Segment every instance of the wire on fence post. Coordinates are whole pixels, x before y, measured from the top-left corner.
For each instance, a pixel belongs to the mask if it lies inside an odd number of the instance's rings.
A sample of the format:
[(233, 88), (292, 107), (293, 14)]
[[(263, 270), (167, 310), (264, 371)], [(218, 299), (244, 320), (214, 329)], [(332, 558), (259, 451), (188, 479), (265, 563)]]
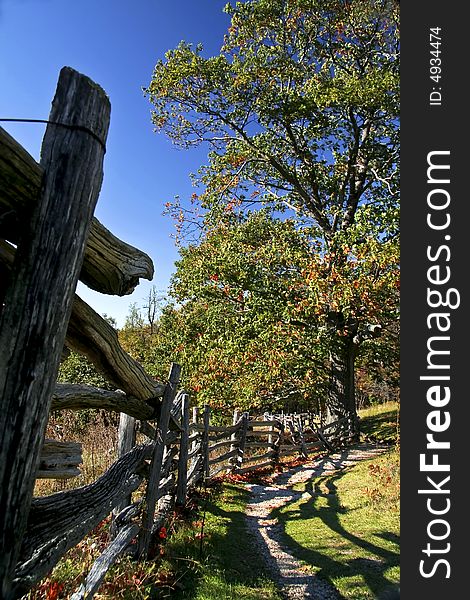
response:
[(66, 123), (50, 120), (43, 119), (23, 118), (0, 118), (0, 122), (32, 123), (44, 124), (57, 126), (65, 128), (72, 130), (79, 131), (86, 133), (96, 140), (101, 146), (104, 152), (106, 152), (106, 145), (104, 141), (93, 131), (89, 128), (85, 126), (76, 124)]

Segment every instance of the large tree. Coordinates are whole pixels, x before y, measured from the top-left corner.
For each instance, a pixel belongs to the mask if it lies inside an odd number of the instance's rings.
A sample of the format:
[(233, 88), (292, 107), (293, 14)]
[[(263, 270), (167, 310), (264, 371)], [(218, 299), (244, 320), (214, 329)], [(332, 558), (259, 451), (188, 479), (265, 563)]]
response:
[[(331, 286), (338, 274), (347, 274), (352, 260), (372, 243), (384, 244), (398, 234), (398, 165), (399, 141), (398, 118), (399, 55), (398, 42), (398, 3), (391, 0), (248, 0), (226, 8), (232, 21), (219, 56), (205, 58), (202, 45), (194, 46), (183, 42), (157, 63), (147, 93), (154, 106), (153, 121), (157, 129), (165, 132), (175, 143), (186, 148), (206, 142), (210, 147), (208, 162), (194, 178), (203, 191), (192, 199), (206, 211), (206, 227), (227, 210), (241, 211), (252, 205), (267, 205), (313, 224), (312, 235), (318, 239), (317, 254), (329, 257), (323, 264), (323, 275)], [(344, 300), (334, 299), (328, 312), (331, 329), (337, 332), (331, 343), (331, 380), (329, 406), (332, 416), (355, 415), (354, 371), (358, 339), (368, 334), (370, 325), (357, 315), (353, 318)], [(184, 224), (183, 207), (176, 207)]]
[[(279, 409), (287, 403), (296, 410), (317, 405), (332, 386), (331, 366), (328, 361), (331, 344), (344, 337), (344, 329), (331, 326), (331, 312), (341, 306), (344, 320), (357, 323), (354, 340), (355, 356), (370, 369), (389, 364), (386, 350), (393, 353), (394, 329), (397, 323), (398, 247), (396, 240), (380, 243), (370, 239), (353, 258), (349, 247), (341, 250), (349, 256), (339, 269), (331, 265), (332, 255), (315, 252), (319, 242), (310, 235), (310, 228), (298, 228), (292, 219), (285, 220), (275, 219), (263, 210), (244, 218), (224, 219), (204, 235), (200, 243), (183, 248), (172, 283), (171, 293), (180, 306), (172, 312), (174, 320), (165, 325), (160, 321), (158, 339), (174, 339), (173, 350), (187, 367), (189, 385), (205, 403), (254, 405)], [(385, 331), (379, 346), (373, 332)]]
[(279, 221), (261, 211), (241, 220), (224, 219), (204, 235), (200, 243), (183, 249), (172, 282), (172, 294), (181, 305), (178, 312), (186, 335), (180, 346), (185, 353), (183, 360), (187, 363), (192, 385), (201, 400), (205, 402), (249, 408), (281, 409), (289, 406), (295, 410), (317, 403), (322, 394), (324, 351), (313, 311), (305, 278), (311, 258), (309, 238), (296, 230), (293, 220)]

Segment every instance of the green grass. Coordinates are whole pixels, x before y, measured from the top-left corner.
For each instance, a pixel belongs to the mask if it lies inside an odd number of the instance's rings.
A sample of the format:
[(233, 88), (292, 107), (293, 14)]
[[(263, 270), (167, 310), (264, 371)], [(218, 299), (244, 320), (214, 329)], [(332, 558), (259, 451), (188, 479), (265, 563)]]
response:
[(361, 439), (369, 441), (392, 444), (397, 442), (399, 438), (399, 405), (394, 402), (380, 404), (376, 404), (359, 411), (361, 435)]
[(303, 484), (306, 493), (301, 500), (281, 509), (277, 516), (284, 526), (286, 542), (297, 557), (306, 563), (312, 572), (327, 580), (338, 589), (343, 597), (358, 600), (368, 600), (376, 598), (379, 594), (399, 581), (399, 513), (398, 454), (395, 449), (371, 461), (364, 461), (347, 470), (328, 476), (320, 477)]
[[(280, 600), (274, 585), (263, 573), (264, 569), (260, 558), (247, 535), (244, 512), (249, 493), (239, 485), (224, 483), (209, 491), (209, 495), (200, 505), (200, 513), (197, 521), (188, 526), (182, 527), (171, 536), (165, 550), (166, 555), (161, 568), (173, 574), (171, 598), (182, 599), (213, 600)], [(201, 531), (204, 508), (205, 510), (204, 533), (201, 552)]]
[[(174, 515), (167, 527), (168, 536), (152, 548), (152, 558), (147, 561), (136, 562), (126, 557), (122, 558), (109, 571), (95, 598), (99, 600), (157, 600), (169, 598), (177, 600), (281, 600), (274, 584), (265, 576), (261, 560), (247, 535), (244, 511), (249, 493), (242, 486), (226, 482), (216, 484), (201, 495), (185, 515)], [(108, 522), (106, 521), (62, 559), (50, 575), (28, 593), (28, 600), (59, 600), (67, 598), (77, 589), (93, 561), (105, 549), (108, 538)], [(204, 534), (201, 541), (201, 528), (204, 519)]]
[(284, 529), (284, 540), (295, 556), (303, 562), (307, 571), (316, 574), (332, 584), (344, 598), (354, 600), (373, 600), (386, 590), (399, 586), (399, 496), (400, 495), (397, 404), (387, 404), (371, 407), (361, 412), (361, 426), (366, 438), (396, 444), (383, 455), (329, 475), (318, 477), (295, 487), (299, 491), (305, 492), (300, 500), (276, 510), (272, 516), (278, 518)]

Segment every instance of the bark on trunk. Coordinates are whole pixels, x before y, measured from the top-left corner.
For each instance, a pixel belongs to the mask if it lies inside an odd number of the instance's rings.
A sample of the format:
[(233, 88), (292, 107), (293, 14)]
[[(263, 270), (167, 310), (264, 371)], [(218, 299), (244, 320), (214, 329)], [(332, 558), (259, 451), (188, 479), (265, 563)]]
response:
[(358, 347), (354, 341), (352, 334), (337, 341), (330, 353), (330, 359), (331, 371), (329, 392), (327, 402), (327, 423), (346, 417), (349, 419), (350, 434), (358, 435), (359, 431), (355, 395), (355, 360), (357, 355)]

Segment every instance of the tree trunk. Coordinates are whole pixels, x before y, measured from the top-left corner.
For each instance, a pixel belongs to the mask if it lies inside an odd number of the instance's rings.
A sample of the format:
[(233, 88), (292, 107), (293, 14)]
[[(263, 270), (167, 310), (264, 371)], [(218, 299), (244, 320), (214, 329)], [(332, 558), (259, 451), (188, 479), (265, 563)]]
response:
[(350, 421), (350, 434), (359, 435), (358, 419), (357, 416), (355, 394), (355, 361), (358, 350), (358, 346), (354, 341), (354, 333), (344, 337), (338, 337), (338, 340), (334, 343), (330, 352), (330, 366), (331, 370), (329, 392), (327, 400), (327, 423), (330, 423), (341, 418), (348, 417)]

